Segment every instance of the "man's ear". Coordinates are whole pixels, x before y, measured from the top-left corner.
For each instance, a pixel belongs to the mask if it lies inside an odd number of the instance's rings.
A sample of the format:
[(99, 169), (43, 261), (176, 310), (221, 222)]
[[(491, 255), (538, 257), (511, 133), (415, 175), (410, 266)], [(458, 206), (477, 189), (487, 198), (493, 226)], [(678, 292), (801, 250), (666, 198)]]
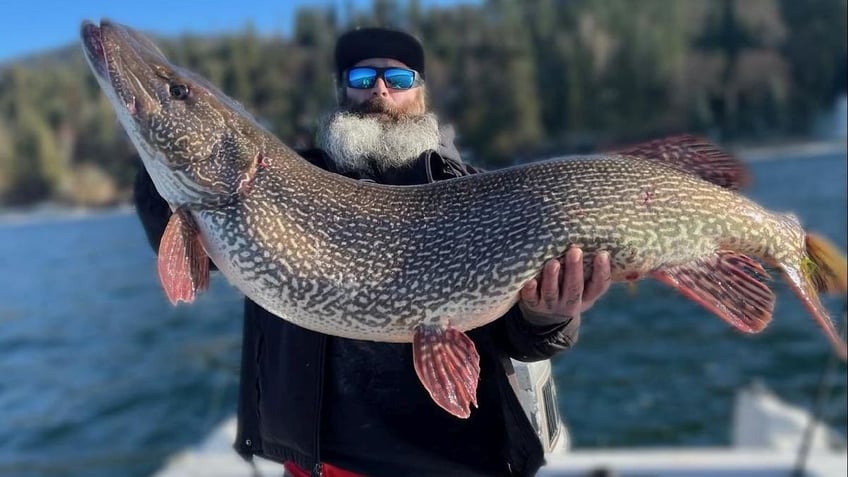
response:
[(334, 78), (335, 97), (336, 95), (337, 106), (344, 104), (345, 100), (346, 89), (338, 77), (338, 76), (334, 75), (333, 80)]

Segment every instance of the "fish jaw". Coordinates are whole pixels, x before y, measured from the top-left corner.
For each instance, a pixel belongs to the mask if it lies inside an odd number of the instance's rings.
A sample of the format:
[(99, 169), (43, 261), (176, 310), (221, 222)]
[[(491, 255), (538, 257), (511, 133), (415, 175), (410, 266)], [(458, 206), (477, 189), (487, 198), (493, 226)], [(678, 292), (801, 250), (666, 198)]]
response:
[[(100, 26), (86, 20), (82, 24), (80, 33), (83, 47), (84, 56), (101, 89), (113, 107), (119, 122), (126, 132), (132, 143), (138, 148), (143, 144), (138, 141), (139, 129), (133, 117), (137, 113), (135, 97), (113, 84), (110, 72), (110, 59), (107, 55), (104, 43), (103, 30)], [(151, 155), (141, 153), (143, 160), (147, 163), (146, 158)]]
[(86, 21), (82, 23), (80, 34), (85, 57), (101, 88), (115, 110), (117, 118), (137, 150), (159, 193), (174, 208), (189, 205), (226, 203), (239, 194), (239, 186), (255, 167), (256, 158), (261, 157), (258, 142), (243, 131), (250, 131), (253, 124), (245, 125), (244, 115), (230, 113), (233, 104), (226, 97), (202, 78), (169, 62), (158, 47), (142, 35), (127, 27), (103, 19), (99, 25)]
[[(123, 48), (122, 45), (129, 43), (131, 37), (128, 30), (105, 20), (99, 26), (89, 21), (84, 21), (81, 27), (81, 36), (85, 57), (102, 90), (112, 104), (120, 123), (126, 131), (136, 147), (148, 145), (143, 139), (145, 124), (149, 123), (149, 118), (160, 106), (161, 102), (160, 98), (161, 94), (147, 76), (152, 74), (152, 69), (147, 66), (149, 63), (133, 48)], [(166, 160), (168, 156), (162, 156), (161, 160)], [(148, 149), (148, 156), (154, 155)]]

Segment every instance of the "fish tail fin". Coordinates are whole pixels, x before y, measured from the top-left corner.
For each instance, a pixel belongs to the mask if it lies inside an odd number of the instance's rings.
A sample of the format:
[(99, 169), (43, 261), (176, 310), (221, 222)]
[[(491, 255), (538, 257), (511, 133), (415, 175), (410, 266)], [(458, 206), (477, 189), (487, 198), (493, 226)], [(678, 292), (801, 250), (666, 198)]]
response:
[(818, 293), (843, 294), (848, 293), (848, 263), (844, 254), (833, 244), (823, 237), (812, 233), (807, 233), (805, 238), (806, 250), (809, 261), (802, 268), (802, 272), (808, 277)]
[(808, 232), (805, 237), (805, 252), (801, 258), (800, 263), (791, 265), (782, 264), (783, 274), (793, 291), (800, 299), (808, 311), (815, 319), (833, 345), (835, 351), (843, 361), (848, 361), (848, 347), (833, 323), (826, 309), (822, 304), (819, 297), (819, 293), (846, 293), (848, 289), (848, 280), (846, 280), (846, 259), (844, 254), (828, 241), (822, 237)]

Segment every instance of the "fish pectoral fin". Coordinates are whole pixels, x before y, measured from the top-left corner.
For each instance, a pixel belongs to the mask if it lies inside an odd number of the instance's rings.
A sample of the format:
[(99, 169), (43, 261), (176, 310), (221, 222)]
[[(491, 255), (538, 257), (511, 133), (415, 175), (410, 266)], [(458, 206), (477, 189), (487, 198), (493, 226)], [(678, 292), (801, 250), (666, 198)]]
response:
[(738, 190), (746, 186), (751, 182), (748, 168), (739, 160), (721, 149), (717, 146), (699, 137), (687, 134), (668, 137), (634, 145), (615, 151), (620, 154), (637, 156), (659, 161), (700, 177), (719, 186), (732, 190)]
[(189, 303), (193, 302), (197, 292), (205, 290), (208, 286), (209, 280), (209, 260), (202, 245), (197, 227), (189, 213), (178, 209), (171, 216), (161, 239), (158, 254), (157, 265), (159, 277), (166, 294), (172, 304), (177, 304), (180, 300)]
[(447, 325), (420, 325), (416, 328), (413, 340), (413, 357), (415, 370), (421, 382), (435, 403), (451, 414), (460, 418), (469, 418), (471, 403), (477, 408), (476, 390), (480, 372), (479, 357), (475, 344), (466, 334)]
[(733, 251), (718, 251), (714, 256), (684, 265), (656, 270), (651, 274), (658, 280), (676, 289), (684, 295), (705, 307), (739, 330), (749, 333), (760, 332), (771, 320), (775, 302), (775, 295), (764, 282), (769, 276), (760, 263), (749, 257)]

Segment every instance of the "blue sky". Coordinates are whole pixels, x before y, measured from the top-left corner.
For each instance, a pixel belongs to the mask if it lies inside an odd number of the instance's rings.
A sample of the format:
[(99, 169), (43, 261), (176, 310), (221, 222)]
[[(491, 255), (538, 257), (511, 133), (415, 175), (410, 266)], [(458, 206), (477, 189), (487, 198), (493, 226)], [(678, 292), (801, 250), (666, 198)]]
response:
[[(290, 33), (296, 8), (311, 5), (331, 5), (342, 8), (346, 0), (233, 0), (223, 1), (137, 0), (0, 0), (0, 63), (39, 51), (63, 46), (77, 41), (80, 22), (85, 19), (98, 20), (104, 17), (127, 24), (139, 30), (165, 34), (217, 32), (240, 29), (250, 21), (260, 33)], [(421, 0), (422, 6), (446, 6), (458, 3), (478, 3), (467, 0)], [(351, 0), (352, 4), (361, 9), (370, 7), (371, 0)]]

